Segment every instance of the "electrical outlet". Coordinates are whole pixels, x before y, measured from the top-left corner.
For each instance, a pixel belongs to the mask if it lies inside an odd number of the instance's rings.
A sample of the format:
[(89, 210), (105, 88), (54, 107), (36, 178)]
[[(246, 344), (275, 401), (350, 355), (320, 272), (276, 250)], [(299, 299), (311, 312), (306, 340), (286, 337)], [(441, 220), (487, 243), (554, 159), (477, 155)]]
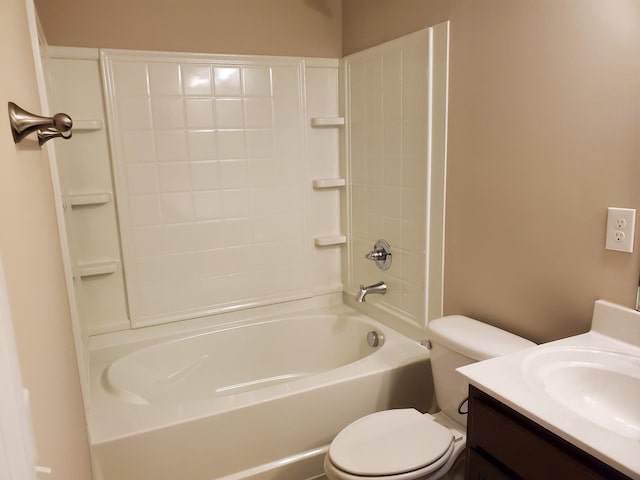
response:
[(635, 217), (636, 209), (609, 207), (608, 211), (606, 237), (606, 249), (627, 252), (632, 252), (633, 248), (635, 227)]

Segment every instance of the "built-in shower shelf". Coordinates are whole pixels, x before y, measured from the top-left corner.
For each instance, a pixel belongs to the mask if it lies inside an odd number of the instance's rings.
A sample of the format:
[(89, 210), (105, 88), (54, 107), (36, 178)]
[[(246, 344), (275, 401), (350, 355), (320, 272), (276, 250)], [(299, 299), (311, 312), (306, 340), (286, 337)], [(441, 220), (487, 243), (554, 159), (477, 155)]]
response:
[(342, 126), (346, 123), (344, 117), (312, 117), (311, 120), (311, 126), (315, 128), (330, 127), (335, 127)]
[(314, 242), (317, 247), (332, 246), (337, 245), (341, 245), (346, 243), (346, 235), (333, 235), (331, 236), (321, 236), (314, 238)]
[(74, 132), (95, 131), (103, 129), (103, 120), (74, 120), (72, 130)]
[(76, 194), (72, 194), (68, 195), (68, 204), (72, 206), (77, 206), (100, 205), (105, 204), (111, 201), (111, 192), (91, 192), (93, 193)]
[(346, 178), (324, 178), (322, 179), (317, 179), (313, 180), (313, 189), (325, 189), (340, 188), (346, 185)]
[(74, 276), (82, 278), (86, 277), (102, 275), (115, 273), (119, 267), (119, 260), (110, 260), (108, 261), (86, 263), (77, 265), (74, 269)]

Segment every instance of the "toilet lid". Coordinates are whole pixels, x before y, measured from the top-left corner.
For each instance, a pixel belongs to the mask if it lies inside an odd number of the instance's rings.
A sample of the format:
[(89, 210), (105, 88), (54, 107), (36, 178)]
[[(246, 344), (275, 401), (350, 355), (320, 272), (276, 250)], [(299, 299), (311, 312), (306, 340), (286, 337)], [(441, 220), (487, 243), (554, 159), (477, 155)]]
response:
[(419, 469), (435, 462), (448, 452), (453, 441), (453, 434), (449, 429), (435, 422), (431, 416), (422, 414), (414, 409), (399, 409), (374, 413), (361, 418), (348, 426), (335, 437), (329, 448), (329, 458), (334, 465), (344, 471), (355, 475), (368, 476), (378, 476), (400, 474)]

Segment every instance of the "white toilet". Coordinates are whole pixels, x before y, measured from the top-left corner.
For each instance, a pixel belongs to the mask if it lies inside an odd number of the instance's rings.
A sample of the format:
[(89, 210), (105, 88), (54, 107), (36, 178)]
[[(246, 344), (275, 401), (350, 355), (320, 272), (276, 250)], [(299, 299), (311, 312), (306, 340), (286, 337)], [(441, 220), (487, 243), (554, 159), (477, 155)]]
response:
[(334, 439), (325, 458), (324, 467), (326, 475), (330, 480), (364, 480), (373, 477), (377, 480), (433, 480), (441, 478), (454, 479), (463, 478), (463, 454), (466, 442), (466, 415), (460, 414), (459, 409), (465, 411), (468, 386), (466, 379), (454, 369), (468, 364), (531, 347), (534, 343), (494, 327), (463, 316), (449, 316), (432, 320), (427, 328), (436, 398), (441, 411), (433, 415), (421, 413), (414, 409), (400, 409), (377, 412), (358, 419), (343, 429)]

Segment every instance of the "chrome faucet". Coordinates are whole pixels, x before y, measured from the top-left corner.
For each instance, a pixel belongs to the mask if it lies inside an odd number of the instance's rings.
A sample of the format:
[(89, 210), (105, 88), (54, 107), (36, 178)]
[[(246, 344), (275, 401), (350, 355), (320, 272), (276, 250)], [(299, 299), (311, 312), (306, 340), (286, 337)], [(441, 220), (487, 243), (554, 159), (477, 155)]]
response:
[(385, 294), (387, 291), (387, 285), (382, 281), (368, 286), (360, 285), (359, 291), (355, 298), (358, 303), (366, 302), (366, 296), (369, 294)]

